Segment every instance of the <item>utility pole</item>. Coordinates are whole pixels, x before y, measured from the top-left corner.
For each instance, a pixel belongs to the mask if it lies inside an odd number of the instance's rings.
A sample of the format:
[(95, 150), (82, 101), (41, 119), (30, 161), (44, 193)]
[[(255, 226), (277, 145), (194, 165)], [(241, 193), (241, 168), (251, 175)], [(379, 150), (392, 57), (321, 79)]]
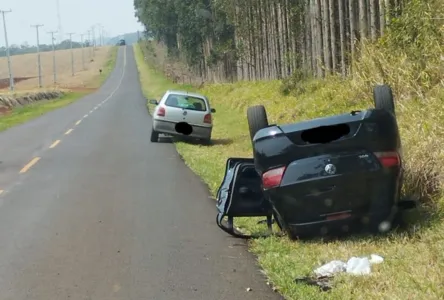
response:
[(68, 36), (69, 34), (70, 40), (70, 44), (71, 58), (72, 72), (72, 76), (76, 75), (75, 74), (74, 69), (74, 60), (72, 40), (72, 35), (76, 33), (67, 33)]
[(58, 34), (59, 34), (58, 38), (58, 42), (59, 44), (62, 43), (64, 35), (63, 34), (62, 22), (61, 20), (60, 5), (59, 0), (56, 0), (56, 9), (57, 13), (58, 27)]
[(36, 25), (31, 25), (31, 27), (35, 27), (36, 29), (37, 47), (37, 54), (38, 72), (39, 84), (39, 88), (42, 88), (42, 83), (41, 66), (41, 61), (39, 43), (39, 27), (41, 27), (44, 25), (42, 24), (34, 24)]
[(95, 55), (96, 40), (95, 37), (95, 25), (93, 25), (92, 28), (92, 36), (93, 42), (92, 53), (92, 57), (96, 56)]
[(80, 34), (81, 40), (81, 46), (82, 62), (82, 67), (84, 71), (85, 69), (85, 65), (84, 50), (84, 34)]
[(92, 58), (91, 45), (92, 47), (91, 34), (91, 30), (89, 30), (87, 31), (88, 35), (88, 39), (89, 45), (88, 45), (89, 47), (90, 59)]
[(10, 90), (13, 91), (14, 89), (14, 79), (12, 70), (10, 54), (7, 33), (6, 21), (5, 16), (6, 13), (12, 12), (12, 10), (7, 11), (3, 10), (0, 10), (1, 15), (2, 13), (4, 31), (5, 41), (6, 52), (8, 64), (9, 73), (10, 85)]
[(104, 26), (100, 25), (100, 46), (104, 46), (103, 39), (103, 27)]
[(55, 85), (57, 81), (56, 62), (55, 48), (54, 39), (55, 41), (54, 34), (58, 32), (56, 31), (50, 31), (49, 34), (51, 34), (52, 45), (53, 55), (53, 67), (54, 85)]

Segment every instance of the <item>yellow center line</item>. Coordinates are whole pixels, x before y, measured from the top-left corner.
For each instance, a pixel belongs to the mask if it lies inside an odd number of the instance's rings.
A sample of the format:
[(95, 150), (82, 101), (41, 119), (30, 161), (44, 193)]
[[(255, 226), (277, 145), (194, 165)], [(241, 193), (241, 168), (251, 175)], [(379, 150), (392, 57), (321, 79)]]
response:
[(36, 157), (34, 158), (26, 165), (20, 170), (20, 173), (24, 173), (26, 172), (34, 165), (40, 160), (40, 157)]
[(75, 125), (79, 125), (81, 122), (81, 120), (78, 120), (75, 124)]
[(65, 132), (65, 136), (66, 135), (70, 134), (73, 130), (74, 129), (69, 129), (69, 130)]
[(0, 190), (0, 196), (4, 191), (5, 190)]
[(56, 140), (49, 148), (51, 149), (57, 146), (61, 141), (62, 140)]

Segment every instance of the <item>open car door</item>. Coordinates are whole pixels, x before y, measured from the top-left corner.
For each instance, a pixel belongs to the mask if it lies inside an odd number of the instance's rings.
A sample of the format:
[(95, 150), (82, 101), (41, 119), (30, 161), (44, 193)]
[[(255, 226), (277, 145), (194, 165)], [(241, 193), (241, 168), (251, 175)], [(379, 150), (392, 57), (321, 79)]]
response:
[[(251, 238), (256, 236), (247, 235), (243, 234), (234, 228), (232, 220), (236, 217), (266, 217), (268, 227), (271, 233), (273, 219), (273, 210), (271, 204), (263, 195), (261, 183), (261, 178), (255, 169), (254, 160), (249, 158), (229, 158), (226, 163), (225, 175), (217, 193), (217, 207), (218, 211), (217, 220), (217, 225), (224, 231), (235, 237), (244, 238)], [(227, 223), (223, 220), (227, 217)]]

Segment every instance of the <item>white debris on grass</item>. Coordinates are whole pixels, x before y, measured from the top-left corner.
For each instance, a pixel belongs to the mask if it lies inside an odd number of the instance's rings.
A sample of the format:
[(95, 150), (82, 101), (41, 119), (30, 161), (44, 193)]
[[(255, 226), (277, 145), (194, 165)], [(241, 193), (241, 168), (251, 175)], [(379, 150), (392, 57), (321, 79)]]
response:
[(345, 272), (354, 275), (366, 275), (371, 273), (371, 265), (376, 264), (382, 263), (384, 259), (380, 256), (375, 254), (371, 254), (370, 259), (367, 257), (351, 257), (346, 263), (342, 261), (338, 260), (334, 260), (314, 270), (317, 277), (330, 277), (336, 274)]

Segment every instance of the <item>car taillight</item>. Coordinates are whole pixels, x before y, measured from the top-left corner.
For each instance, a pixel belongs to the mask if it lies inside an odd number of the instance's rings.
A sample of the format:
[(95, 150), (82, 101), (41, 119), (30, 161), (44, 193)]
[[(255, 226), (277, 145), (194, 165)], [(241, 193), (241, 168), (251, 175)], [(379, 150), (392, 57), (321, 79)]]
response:
[(400, 157), (398, 153), (396, 152), (376, 152), (375, 154), (382, 165), (384, 167), (389, 168), (387, 167), (399, 166), (400, 164)]
[(164, 107), (160, 107), (157, 112), (157, 116), (165, 116), (165, 109)]
[(263, 187), (264, 189), (268, 189), (279, 186), (282, 180), (285, 169), (285, 167), (281, 167), (279, 168), (273, 169), (266, 172), (262, 175), (262, 181)]
[(204, 123), (211, 124), (212, 122), (212, 118), (211, 114), (206, 114), (203, 121)]

